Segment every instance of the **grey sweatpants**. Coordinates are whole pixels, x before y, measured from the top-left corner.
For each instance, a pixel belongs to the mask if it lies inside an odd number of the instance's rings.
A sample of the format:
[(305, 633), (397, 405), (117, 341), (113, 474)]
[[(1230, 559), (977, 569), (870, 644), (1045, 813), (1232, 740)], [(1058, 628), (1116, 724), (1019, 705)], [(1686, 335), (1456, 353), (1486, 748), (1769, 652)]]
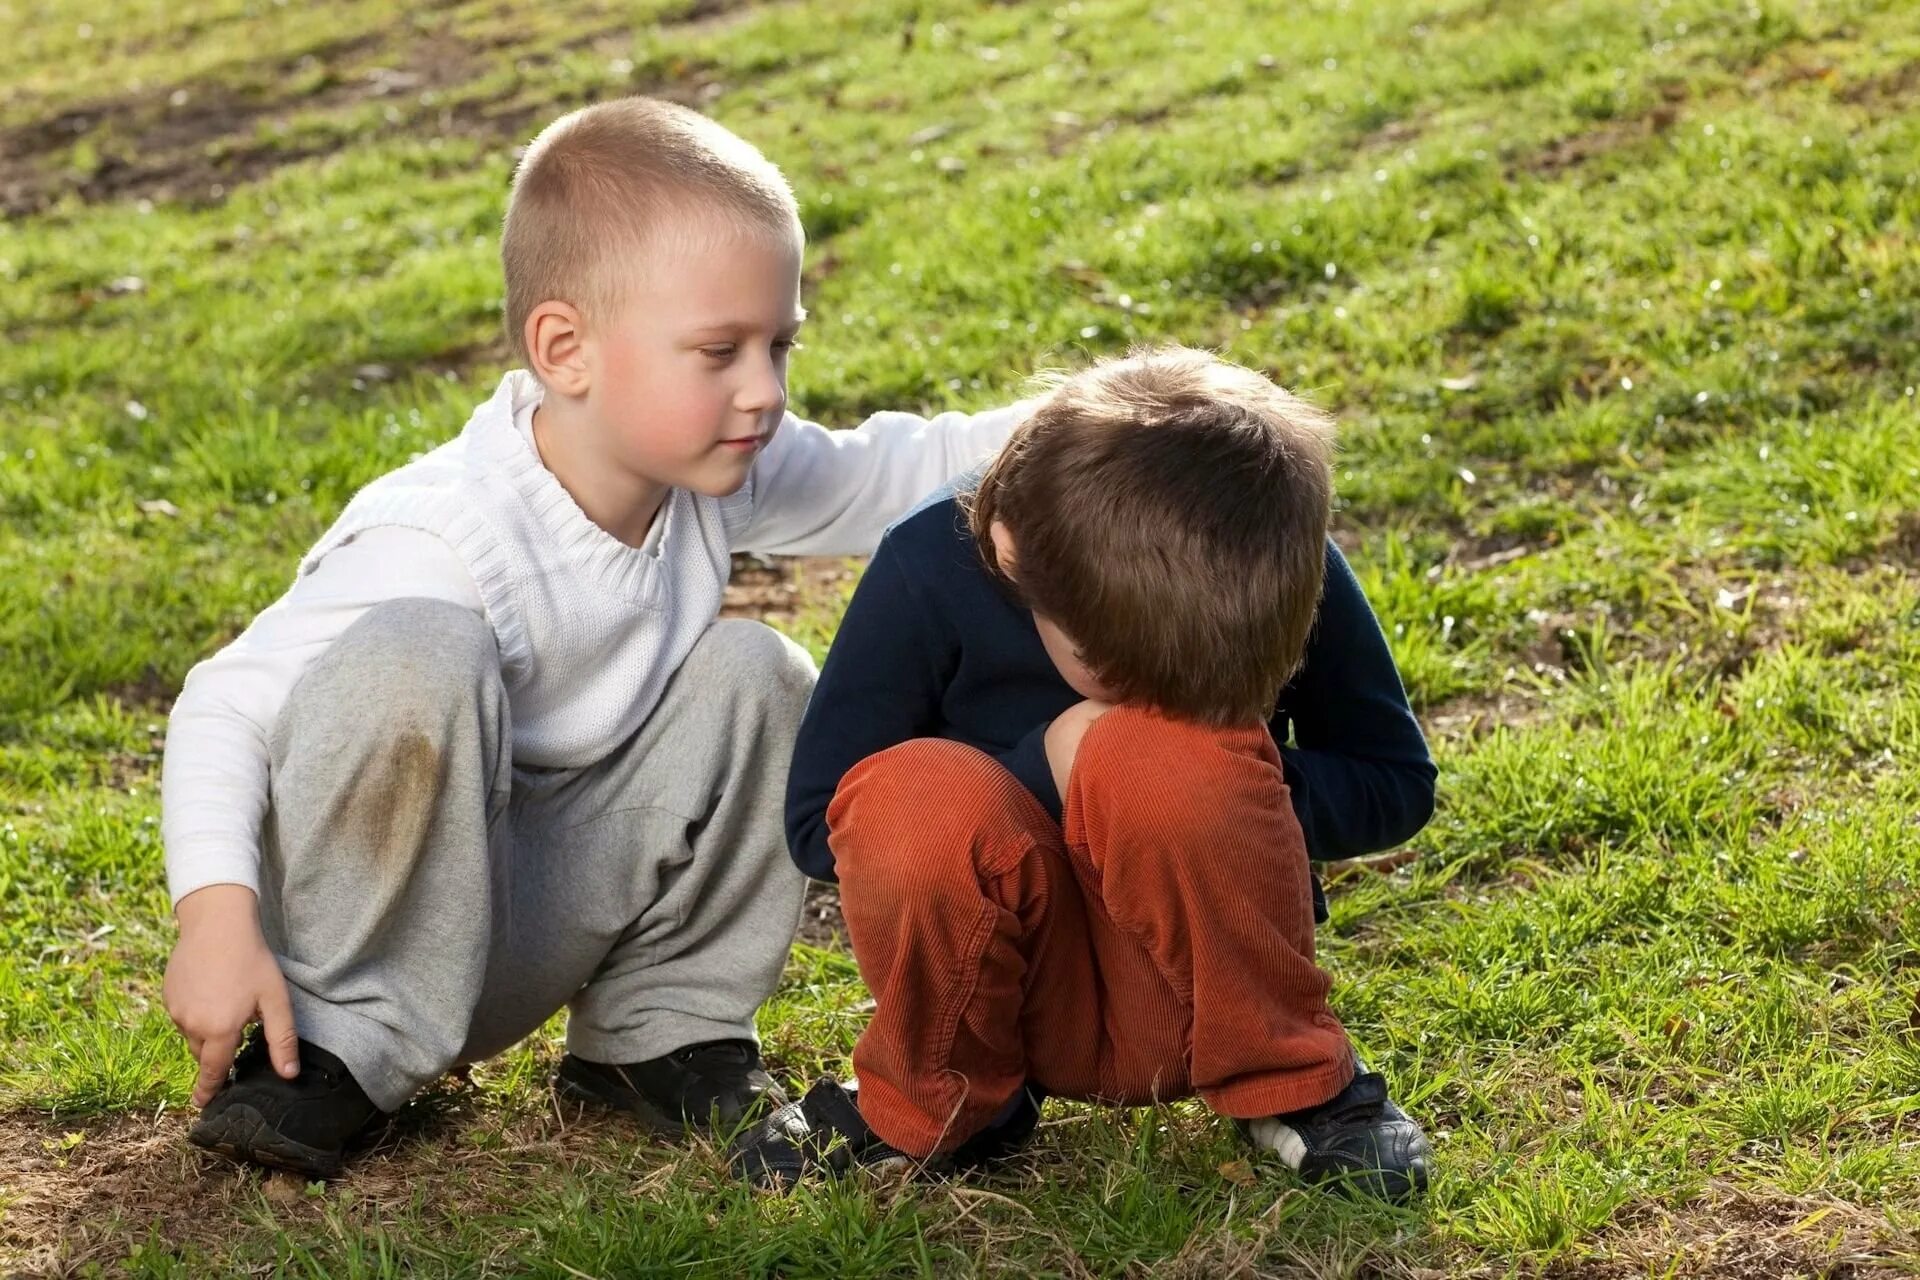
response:
[(302, 677), (272, 730), (260, 906), (264, 932), (288, 980), (298, 1034), (340, 1056), (375, 1104), (390, 1111), (451, 1066), (499, 1053), (569, 1005), (568, 1049), (592, 1062), (623, 1063), (655, 1057), (697, 1041), (754, 1037), (753, 1013), (775, 988), (800, 914), (805, 879), (787, 857), (781, 814), (789, 754), (815, 671), (806, 653), (761, 623), (721, 620), (706, 631), (636, 735), (599, 762), (574, 771), (514, 768), (508, 706), (491, 629), (475, 612), (445, 602), (397, 599), (368, 610)]

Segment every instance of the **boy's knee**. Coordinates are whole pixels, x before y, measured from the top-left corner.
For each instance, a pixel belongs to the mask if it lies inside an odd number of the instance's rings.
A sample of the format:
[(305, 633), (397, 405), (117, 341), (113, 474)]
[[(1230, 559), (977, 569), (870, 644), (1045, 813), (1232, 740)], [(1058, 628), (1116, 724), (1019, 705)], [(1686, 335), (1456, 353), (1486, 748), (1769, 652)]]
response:
[[(301, 705), (335, 723), (342, 717), (359, 716), (367, 732), (379, 737), (438, 743), (461, 717), (470, 717), (499, 680), (498, 648), (490, 626), (479, 613), (451, 602), (428, 599), (403, 599), (384, 602), (366, 611), (331, 647), (294, 693), (289, 706)], [(311, 705), (316, 697), (326, 704), (319, 709)]]
[(913, 739), (869, 756), (848, 772), (836, 792), (827, 817), (838, 877), (929, 887), (952, 879), (972, 883), (977, 871), (990, 871), (995, 852), (1024, 846), (1035, 822), (1045, 815), (1021, 783), (991, 756), (966, 744), (940, 739)]
[(1125, 830), (1127, 848), (1148, 856), (1157, 851), (1184, 858), (1197, 840), (1204, 843), (1239, 821), (1238, 814), (1287, 804), (1277, 758), (1269, 759), (1264, 726), (1221, 729), (1124, 705), (1106, 713), (1089, 727), (1080, 743), (1068, 799), (1070, 829), (1080, 839), (1093, 832)]
[(772, 712), (792, 715), (796, 723), (817, 678), (817, 669), (806, 649), (767, 624), (748, 619), (718, 619), (705, 630), (679, 670), (706, 690), (728, 688)]
[[(991, 795), (1005, 769), (979, 749), (946, 739), (917, 738), (896, 744), (861, 760), (841, 780), (828, 813), (829, 826), (836, 829), (851, 823), (895, 825), (911, 817), (915, 830), (923, 831), (958, 818), (962, 809), (974, 807), (969, 801)], [(938, 796), (939, 803), (928, 804), (929, 796)]]

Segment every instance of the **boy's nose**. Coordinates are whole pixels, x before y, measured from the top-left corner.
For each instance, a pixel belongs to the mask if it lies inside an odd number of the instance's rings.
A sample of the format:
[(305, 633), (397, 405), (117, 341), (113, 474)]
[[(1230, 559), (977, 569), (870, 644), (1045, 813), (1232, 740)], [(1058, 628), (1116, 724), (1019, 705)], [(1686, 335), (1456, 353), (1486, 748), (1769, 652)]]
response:
[(771, 416), (783, 411), (786, 403), (786, 388), (784, 380), (770, 364), (743, 384), (736, 398), (735, 407), (743, 413)]

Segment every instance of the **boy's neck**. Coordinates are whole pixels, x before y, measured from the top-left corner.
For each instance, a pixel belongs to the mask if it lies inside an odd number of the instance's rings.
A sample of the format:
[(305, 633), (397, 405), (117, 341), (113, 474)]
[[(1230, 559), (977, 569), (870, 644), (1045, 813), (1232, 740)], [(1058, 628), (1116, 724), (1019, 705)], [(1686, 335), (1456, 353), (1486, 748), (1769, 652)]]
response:
[(533, 410), (532, 431), (537, 456), (592, 522), (626, 546), (642, 546), (670, 487), (635, 475), (607, 460), (590, 455), (593, 436), (577, 418), (582, 409), (550, 394)]

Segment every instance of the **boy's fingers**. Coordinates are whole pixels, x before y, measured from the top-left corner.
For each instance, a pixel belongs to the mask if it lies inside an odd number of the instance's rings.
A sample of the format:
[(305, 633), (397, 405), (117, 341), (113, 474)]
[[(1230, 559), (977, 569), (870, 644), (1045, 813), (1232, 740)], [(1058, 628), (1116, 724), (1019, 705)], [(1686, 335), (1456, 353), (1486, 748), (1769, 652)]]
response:
[(271, 1058), (278, 1074), (287, 1079), (296, 1077), (300, 1070), (297, 1036), (289, 998), (284, 979), (278, 979), (260, 997), (260, 1020)]
[(212, 1099), (224, 1082), (239, 1044), (238, 1032), (207, 1037), (202, 1043), (199, 1054), (200, 1070), (193, 1096), (195, 1106), (203, 1106)]

